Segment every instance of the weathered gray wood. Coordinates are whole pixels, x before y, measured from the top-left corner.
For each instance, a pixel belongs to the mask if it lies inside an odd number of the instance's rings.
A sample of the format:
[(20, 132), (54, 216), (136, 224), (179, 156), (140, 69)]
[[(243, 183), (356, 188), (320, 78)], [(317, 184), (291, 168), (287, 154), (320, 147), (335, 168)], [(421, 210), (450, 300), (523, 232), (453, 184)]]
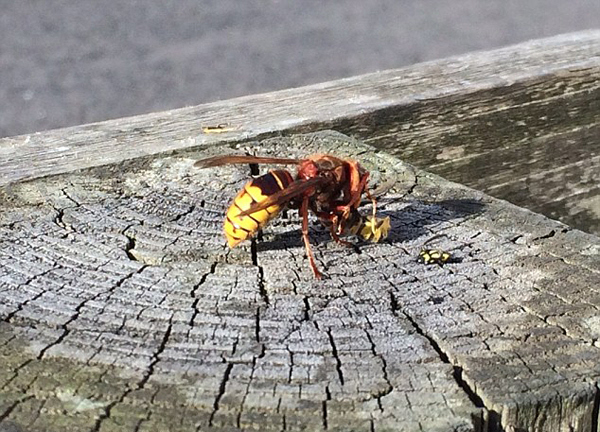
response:
[[(569, 223), (591, 232), (600, 233), (600, 86), (600, 31), (589, 31), (539, 40), (488, 52), (475, 53), (413, 66), (294, 89), (218, 102), (189, 108), (0, 140), (0, 184), (76, 169), (116, 162), (148, 154), (185, 149), (191, 146), (206, 146), (225, 141), (234, 142), (292, 132), (305, 132), (329, 128), (352, 135), (393, 153), (418, 166)], [(202, 134), (202, 126), (227, 123), (237, 130), (217, 135)]]
[[(187, 154), (150, 159), (12, 185), (2, 191), (0, 234), (0, 427), (22, 430), (160, 431), (165, 430), (261, 430), (418, 431), (517, 430), (590, 431), (598, 424), (599, 333), (600, 239), (532, 213), (422, 172), (338, 134), (325, 133), (250, 143), (234, 150), (227, 145)], [(220, 231), (227, 202), (248, 178), (250, 168), (229, 166), (199, 171), (191, 167), (196, 157), (250, 149), (261, 154), (304, 154), (318, 150), (356, 156), (372, 171), (375, 183), (395, 179), (395, 188), (380, 200), (381, 214), (391, 216), (393, 230), (387, 242), (361, 245), (361, 253), (335, 245), (317, 224), (310, 228), (318, 264), (330, 277), (316, 282), (306, 262), (295, 211), (274, 221), (259, 239), (229, 252)], [(432, 245), (452, 250), (458, 262), (429, 268), (414, 261), (422, 243), (436, 235)]]
[[(226, 202), (249, 177), (249, 167), (227, 167), (203, 172), (193, 168), (191, 157), (173, 157), (109, 172), (99, 170), (15, 185), (3, 195), (1, 227), (0, 298), (4, 343), (0, 344), (1, 419), (25, 429), (138, 430), (310, 430), (474, 430), (481, 414), (453, 378), (453, 367), (443, 360), (410, 320), (394, 309), (392, 288), (372, 282), (365, 287), (359, 274), (372, 259), (329, 247), (322, 232), (317, 233), (319, 263), (333, 276), (326, 282), (315, 281), (303, 258), (297, 231), (297, 218), (282, 220), (253, 248), (248, 245), (229, 252), (220, 233)], [(336, 136), (329, 141), (315, 137), (256, 145), (266, 153), (279, 152), (284, 145), (289, 155), (321, 150), (357, 154), (368, 150)], [(365, 161), (379, 162), (381, 173), (374, 172), (374, 179), (383, 174), (414, 182), (414, 177), (398, 163), (363, 155)]]

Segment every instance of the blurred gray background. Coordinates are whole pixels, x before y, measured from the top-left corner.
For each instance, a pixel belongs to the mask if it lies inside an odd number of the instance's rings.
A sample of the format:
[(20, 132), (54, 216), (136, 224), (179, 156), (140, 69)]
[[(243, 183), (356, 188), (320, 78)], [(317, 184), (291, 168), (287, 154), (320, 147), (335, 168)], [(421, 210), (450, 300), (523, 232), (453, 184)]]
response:
[(475, 50), (489, 49), (531, 39), (591, 28), (600, 28), (600, 0), (391, 0), (203, 0), (0, 0), (0, 136), (8, 136), (202, 103), (249, 94), (297, 86), (407, 65)]

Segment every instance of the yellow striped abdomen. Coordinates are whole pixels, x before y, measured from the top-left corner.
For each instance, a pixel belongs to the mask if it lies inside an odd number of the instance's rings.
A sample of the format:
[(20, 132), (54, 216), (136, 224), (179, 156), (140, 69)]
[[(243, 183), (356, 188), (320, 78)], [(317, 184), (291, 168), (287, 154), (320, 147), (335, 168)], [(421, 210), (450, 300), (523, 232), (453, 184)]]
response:
[(242, 217), (238, 216), (240, 213), (249, 209), (256, 203), (262, 202), (270, 196), (281, 190), (286, 188), (294, 181), (290, 173), (284, 170), (273, 170), (266, 174), (249, 181), (234, 199), (226, 214), (224, 225), (224, 232), (230, 248), (234, 247), (242, 241), (252, 236), (261, 228), (278, 214), (282, 210), (282, 205), (277, 204)]

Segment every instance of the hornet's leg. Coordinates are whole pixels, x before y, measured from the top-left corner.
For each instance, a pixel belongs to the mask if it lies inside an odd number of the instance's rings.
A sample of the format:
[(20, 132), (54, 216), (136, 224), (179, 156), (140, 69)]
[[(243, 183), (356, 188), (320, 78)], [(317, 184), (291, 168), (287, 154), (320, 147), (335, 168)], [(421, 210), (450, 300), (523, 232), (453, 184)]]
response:
[(319, 279), (321, 278), (321, 274), (317, 268), (311, 248), (308, 233), (308, 208), (309, 198), (305, 196), (302, 201), (300, 210), (300, 214), (302, 217), (302, 234), (305, 245), (306, 250), (310, 265), (313, 271), (316, 278)]
[[(340, 224), (343, 228), (344, 223), (348, 218), (352, 209), (356, 209), (360, 204), (362, 193), (367, 190), (366, 186), (369, 178), (369, 173), (364, 174), (362, 178), (359, 178), (358, 173), (358, 168), (354, 167), (352, 177), (357, 179), (353, 179), (349, 197), (347, 204), (335, 206), (333, 211), (341, 215), (342, 220)], [(357, 182), (353, 180), (359, 180)]]
[(341, 233), (341, 228), (339, 218), (338, 216), (330, 213), (324, 212), (316, 212), (317, 217), (323, 220), (329, 221), (331, 223), (329, 226), (331, 236), (333, 240), (345, 246), (354, 247), (354, 245), (347, 241), (343, 240), (339, 237), (339, 233)]
[(368, 198), (372, 201), (373, 207), (372, 213), (373, 219), (374, 220), (375, 220), (376, 214), (376, 209), (377, 205), (376, 200), (371, 194), (368, 189), (365, 189), (365, 192)]
[(352, 243), (342, 239), (338, 236), (339, 227), (337, 218), (336, 216), (330, 228), (330, 232), (331, 236), (336, 242), (341, 244), (347, 247), (355, 247)]
[(348, 205), (351, 207), (356, 208), (359, 206), (361, 198), (362, 192), (367, 189), (367, 184), (369, 177), (369, 173), (365, 173), (360, 180), (358, 187), (351, 192), (352, 197)]

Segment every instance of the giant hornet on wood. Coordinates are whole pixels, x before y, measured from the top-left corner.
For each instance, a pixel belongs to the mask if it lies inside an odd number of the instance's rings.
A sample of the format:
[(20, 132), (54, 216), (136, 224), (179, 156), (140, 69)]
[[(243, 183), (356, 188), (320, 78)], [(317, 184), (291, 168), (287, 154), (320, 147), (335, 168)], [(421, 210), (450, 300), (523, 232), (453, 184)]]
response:
[[(386, 237), (390, 227), (388, 218), (376, 219), (376, 201), (366, 188), (370, 173), (355, 161), (342, 159), (328, 154), (315, 154), (302, 159), (232, 155), (216, 156), (200, 160), (195, 163), (195, 167), (206, 168), (230, 164), (257, 164), (261, 163), (297, 165), (298, 169), (295, 177), (287, 170), (272, 170), (266, 174), (250, 180), (234, 199), (226, 214), (224, 225), (224, 232), (230, 248), (249, 238), (276, 216), (285, 207), (299, 209), (299, 213), (302, 218), (302, 235), (310, 265), (316, 278), (321, 278), (321, 274), (317, 268), (310, 244), (308, 233), (308, 210), (312, 211), (330, 230), (332, 238), (338, 243), (352, 245), (338, 236), (349, 232), (360, 234), (363, 238), (378, 241), (380, 237)], [(373, 202), (373, 215), (365, 220), (357, 211), (364, 193)]]

